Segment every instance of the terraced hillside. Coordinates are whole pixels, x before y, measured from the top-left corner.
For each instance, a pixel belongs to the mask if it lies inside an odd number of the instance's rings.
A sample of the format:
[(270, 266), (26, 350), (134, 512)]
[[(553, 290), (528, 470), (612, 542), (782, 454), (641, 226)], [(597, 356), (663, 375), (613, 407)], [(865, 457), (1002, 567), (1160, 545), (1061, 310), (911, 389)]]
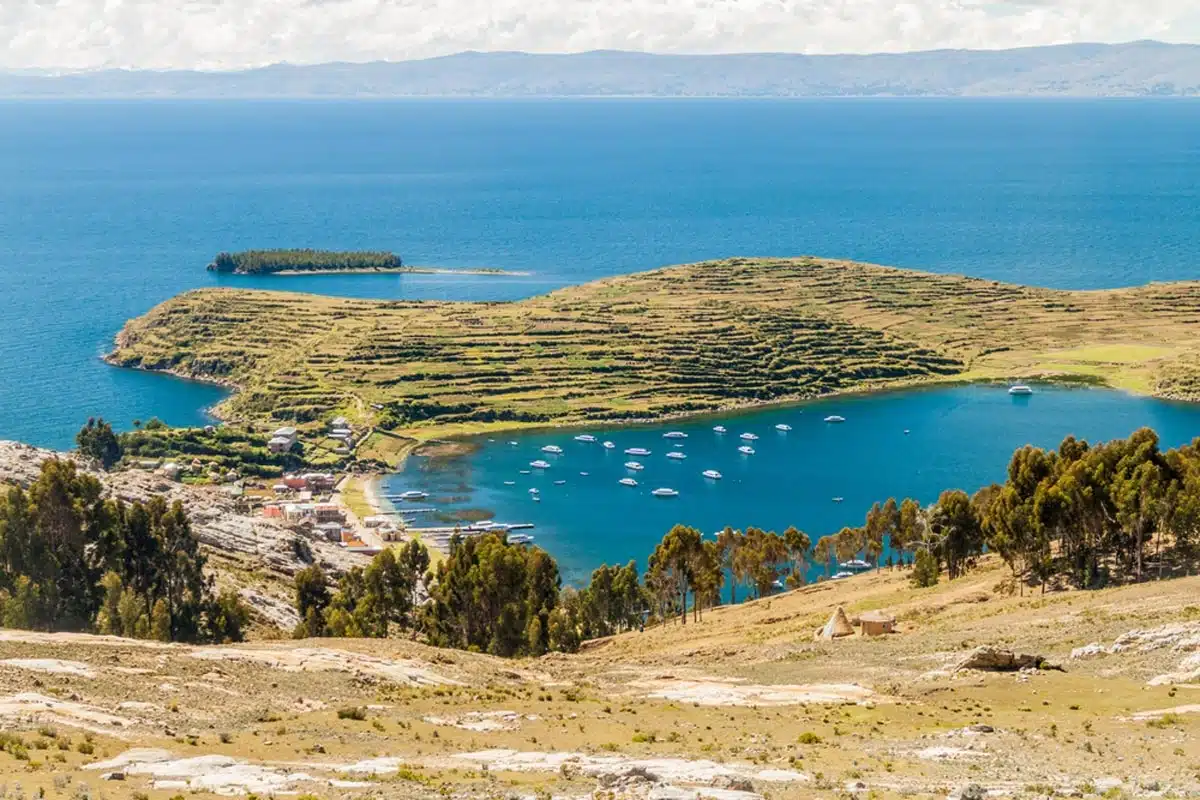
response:
[(1142, 392), (1190, 398), (1200, 393), (1200, 283), (1167, 284), (1100, 292), (1067, 292), (846, 262), (801, 258), (706, 262), (608, 279), (513, 303), (386, 302), (210, 288), (182, 294), (125, 325), (110, 362), (224, 382), (242, 389), (218, 410), (227, 418), (256, 422), (314, 423), (338, 413), (400, 431), (442, 435), (494, 426), (644, 418), (708, 411), (850, 391), (937, 381), (1064, 375), (1099, 381)]

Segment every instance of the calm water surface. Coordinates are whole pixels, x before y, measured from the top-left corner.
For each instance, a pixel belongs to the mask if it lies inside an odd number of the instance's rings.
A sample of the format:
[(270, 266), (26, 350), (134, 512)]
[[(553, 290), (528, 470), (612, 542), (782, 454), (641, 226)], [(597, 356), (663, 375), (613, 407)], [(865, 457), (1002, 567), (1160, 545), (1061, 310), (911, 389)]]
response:
[[(432, 496), (419, 504), (447, 511), (483, 510), (501, 522), (533, 522), (536, 542), (557, 557), (569, 579), (582, 580), (598, 565), (638, 559), (640, 566), (662, 535), (678, 521), (712, 533), (727, 525), (781, 531), (794, 524), (815, 538), (861, 522), (871, 502), (908, 496), (931, 503), (944, 488), (974, 489), (1004, 478), (1012, 451), (1026, 444), (1055, 448), (1067, 433), (1094, 441), (1123, 437), (1144, 425), (1158, 430), (1164, 447), (1186, 443), (1200, 435), (1200, 405), (1168, 403), (1105, 390), (1040, 387), (1032, 398), (1011, 398), (1003, 387), (969, 386), (836, 399), (722, 419), (640, 428), (587, 430), (618, 445), (614, 450), (572, 440), (579, 430), (548, 431), (478, 440), (481, 448), (469, 457), (436, 464), (416, 456), (387, 485), (392, 492), (421, 488)], [(757, 434), (752, 457), (738, 453), (743, 431)], [(660, 486), (679, 490), (677, 499), (656, 498), (649, 493)], [(552, 468), (521, 474), (535, 458), (552, 462)], [(653, 454), (642, 458), (623, 454), (628, 447), (645, 447)], [(547, 455), (539, 449), (550, 443), (564, 448), (562, 456)], [(724, 477), (716, 482), (700, 476), (705, 469), (718, 469)], [(643, 472), (629, 472), (622, 465), (632, 459), (644, 464)], [(683, 441), (661, 438), (667, 430), (688, 433)], [(637, 488), (622, 487), (617, 481), (630, 475), (640, 483)], [(846, 417), (844, 425), (823, 422), (829, 414)], [(671, 450), (687, 453), (686, 461), (665, 458)], [(539, 488), (541, 502), (531, 501), (529, 488)], [(711, 431), (718, 422), (729, 429), (724, 436)], [(779, 422), (793, 427), (786, 433), (774, 430)]]
[[(212, 388), (107, 368), (98, 360), (123, 322), (184, 289), (219, 284), (386, 298), (513, 299), (604, 276), (686, 261), (735, 255), (828, 255), (1060, 287), (1095, 288), (1195, 277), (1200, 258), (1200, 103), (1140, 101), (613, 101), (205, 102), (0, 103), (0, 437), (65, 447), (85, 417), (101, 414), (123, 427), (153, 414), (176, 424), (196, 423), (220, 394)], [(533, 270), (528, 278), (388, 276), (236, 279), (208, 274), (202, 268), (219, 250), (277, 246), (393, 249), (411, 263)], [(1101, 426), (1123, 401), (1087, 409)]]

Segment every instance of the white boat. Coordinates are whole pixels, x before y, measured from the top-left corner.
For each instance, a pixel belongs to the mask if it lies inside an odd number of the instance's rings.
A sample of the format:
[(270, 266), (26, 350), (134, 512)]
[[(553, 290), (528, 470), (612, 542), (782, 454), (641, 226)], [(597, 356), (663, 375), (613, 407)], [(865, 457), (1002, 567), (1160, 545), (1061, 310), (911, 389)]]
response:
[(540, 493), (540, 490), (536, 488), (531, 488), (527, 491), (532, 495), (536, 495)]
[(520, 474), (525, 475), (531, 474), (531, 470), (525, 469), (519, 471)]
[(1027, 396), (1033, 394), (1033, 389), (1026, 385), (1013, 385), (1008, 390), (1008, 394), (1016, 396)]
[(540, 495), (533, 495), (531, 499), (535, 502), (540, 502), (541, 500)]
[(842, 570), (849, 571), (861, 571), (873, 569), (873, 565), (872, 564), (861, 559), (854, 559), (840, 563), (839, 566)]
[(837, 415), (831, 415), (824, 418), (824, 422), (829, 423), (842, 423), (846, 421), (844, 417)]
[(566, 484), (566, 480), (557, 480), (553, 482), (556, 485), (564, 485)]
[(759, 438), (756, 434), (750, 433), (742, 433), (740, 436), (741, 439), (749, 441), (753, 441)]
[(510, 441), (507, 443), (511, 446), (518, 446), (518, 442), (516, 441)]
[(398, 495), (399, 499), (408, 501), (417, 500), (421, 500), (427, 498), (428, 494), (425, 492), (417, 490), (409, 490)]
[(741, 453), (747, 455), (753, 455), (756, 451), (751, 446), (739, 446), (738, 451)]
[(630, 470), (639, 471), (643, 470), (644, 466), (640, 463), (635, 461), (629, 461), (624, 464), (625, 468)]
[(578, 474), (581, 474), (579, 475), (585, 477), (589, 476), (589, 473), (585, 471), (582, 471)]
[(650, 493), (656, 497), (675, 497), (679, 495), (678, 491), (668, 488), (657, 488)]
[(832, 498), (832, 502), (836, 503), (840, 503), (844, 501), (844, 498), (840, 496), (836, 496)]
[(678, 460), (682, 460), (687, 458), (686, 454), (679, 452), (671, 452), (666, 454), (666, 457), (671, 459)]
[(718, 425), (713, 427), (713, 431), (718, 434), (723, 434), (727, 432), (727, 430), (724, 426)]
[(534, 536), (527, 534), (507, 534), (507, 541), (509, 545), (523, 545), (532, 543), (534, 540)]
[(714, 480), (718, 480), (722, 479), (722, 475), (718, 470), (706, 470), (702, 473), (703, 477)]
[(670, 439), (684, 439), (688, 438), (688, 434), (678, 431), (672, 431), (663, 434), (663, 438)]
[(605, 441), (602, 446), (606, 449), (615, 449), (616, 445), (611, 441)]
[(833, 575), (831, 579), (834, 580), (839, 580), (849, 578), (854, 576), (854, 573), (844, 571), (840, 571)]
[(466, 530), (471, 531), (485, 531), (490, 530), (495, 526), (495, 522), (492, 520), (485, 520), (487, 521), (482, 521), (470, 523), (466, 526)]
[(634, 447), (636, 448), (629, 448), (624, 451), (626, 455), (643, 456), (647, 456), (651, 455), (651, 451), (644, 448)]
[(781, 423), (776, 425), (775, 424), (775, 429), (782, 432), (787, 432), (792, 430), (792, 426), (787, 424)]
[(593, 443), (597, 441), (596, 437), (594, 435), (586, 434), (582, 434), (574, 437), (575, 441), (589, 443)]
[(635, 479), (627, 477), (619, 480), (618, 483), (624, 486), (632, 487), (636, 487), (638, 483)]
[(556, 445), (548, 445), (541, 448), (542, 452), (553, 454), (563, 454), (563, 449)]
[(910, 433), (910, 429), (904, 429), (903, 433), (905, 434), (903, 435), (909, 435)]
[(530, 466), (535, 469), (548, 469), (552, 466), (549, 462), (542, 460), (534, 460), (536, 461), (530, 462)]
[(504, 481), (504, 485), (509, 486), (515, 485), (515, 481)]

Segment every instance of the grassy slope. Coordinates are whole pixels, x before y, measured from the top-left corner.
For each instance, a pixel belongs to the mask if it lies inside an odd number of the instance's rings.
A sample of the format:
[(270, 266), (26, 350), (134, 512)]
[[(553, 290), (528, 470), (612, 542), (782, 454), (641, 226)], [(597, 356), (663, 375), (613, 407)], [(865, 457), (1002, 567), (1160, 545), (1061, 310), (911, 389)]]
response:
[[(443, 762), (451, 755), (491, 748), (581, 752), (607, 757), (708, 759), (729, 764), (756, 762), (761, 769), (798, 769), (813, 777), (811, 784), (758, 786), (775, 798), (837, 797), (848, 782), (861, 782), (876, 796), (941, 796), (972, 782), (1017, 797), (1045, 797), (1052, 787), (1100, 794), (1105, 777), (1125, 781), (1126, 789), (1109, 797), (1140, 796), (1137, 784), (1157, 781), (1177, 797), (1197, 791), (1200, 714), (1183, 712), (1154, 727), (1130, 715), (1198, 702), (1195, 687), (1148, 686), (1148, 678), (1174, 668), (1189, 653), (1163, 648), (1067, 662), (1070, 647), (1096, 640), (1107, 644), (1123, 632), (1199, 618), (1196, 578), (1102, 591), (1004, 597), (991, 591), (1007, 572), (995, 559), (987, 559), (981, 570), (953, 583), (914, 591), (900, 572), (869, 575), (709, 613), (701, 624), (670, 625), (590, 644), (584, 653), (514, 663), (400, 641), (331, 640), (249, 645), (239, 649), (278, 651), (279, 666), (223, 660), (194, 658), (187, 649), (91, 640), (15, 641), (0, 631), (0, 696), (29, 690), (34, 674), (41, 680), (35, 691), (113, 710), (126, 701), (154, 703), (118, 712), (142, 722), (96, 735), (96, 753), (65, 752), (65, 764), (46, 763), (58, 749), (31, 750), (36, 767), (0, 752), (0, 782), (18, 779), (29, 793), (60, 772), (97, 786), (99, 776), (80, 767), (138, 746), (162, 747), (184, 757), (224, 754), (265, 763), (343, 764), (374, 756), (397, 757), (412, 769), (375, 778), (376, 791), (309, 786), (318, 797), (429, 797), (444, 785), (452, 796), (481, 799), (544, 790), (556, 796), (589, 796), (597, 781), (565, 770), (531, 774), (450, 769)], [(723, 681), (733, 686), (857, 682), (881, 694), (869, 705), (706, 706), (648, 697), (649, 688), (687, 680)], [(327, 664), (341, 651), (402, 660), (460, 682), (461, 686), (400, 688), (389, 681), (287, 667), (288, 657), (325, 647)], [(1027, 675), (935, 672), (981, 642), (1000, 644), (1065, 660), (1068, 672)], [(900, 616), (900, 633), (883, 639), (813, 642), (811, 633), (839, 603), (851, 612), (886, 607)], [(439, 726), (427, 719), (509, 709), (523, 715), (516, 730), (486, 732)], [(8, 659), (58, 658), (84, 662), (98, 673), (93, 679), (32, 673), (3, 663)], [(936, 747), (975, 748), (978, 756), (941, 760), (920, 757), (920, 751)], [(145, 789), (146, 777), (131, 775), (124, 786), (104, 785), (108, 797)], [(372, 706), (366, 722), (337, 719), (337, 707)], [(976, 723), (992, 725), (996, 733), (972, 737), (951, 732)], [(8, 727), (33, 742), (38, 724), (28, 720)], [(83, 733), (58, 725), (76, 743)], [(164, 800), (177, 790), (151, 793)]]
[(409, 400), (440, 405), (433, 419), (401, 424), (401, 431), (423, 437), (473, 432), (497, 426), (491, 414), (510, 418), (501, 425), (654, 417), (925, 382), (1066, 375), (1147, 393), (1190, 398), (1197, 393), (1200, 350), (1193, 330), (1200, 311), (1200, 283), (1164, 284), (1101, 292), (1066, 292), (845, 262), (735, 259), (688, 265), (604, 280), (513, 303), (381, 302), (281, 293), (208, 289), (184, 293), (127, 324), (110, 359), (115, 363), (226, 381), (243, 389), (220, 409), (229, 418), (258, 422), (320, 420), (337, 411), (369, 423), (379, 415), (372, 405)]

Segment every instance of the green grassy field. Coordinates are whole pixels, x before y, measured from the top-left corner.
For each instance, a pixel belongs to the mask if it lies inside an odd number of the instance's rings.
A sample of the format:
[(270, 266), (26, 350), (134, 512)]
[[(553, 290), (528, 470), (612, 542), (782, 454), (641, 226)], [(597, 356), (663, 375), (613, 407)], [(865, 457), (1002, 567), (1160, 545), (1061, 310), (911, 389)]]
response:
[(184, 293), (125, 325), (110, 362), (231, 383), (242, 390), (217, 409), (224, 418), (255, 424), (316, 424), (336, 415), (422, 439), (522, 426), (658, 418), (816, 397), (834, 393), (949, 381), (1063, 377), (1178, 398), (1200, 397), (1200, 351), (1194, 329), (1200, 316), (1200, 283), (1163, 284), (1109, 291), (1067, 292), (853, 263), (806, 259), (738, 259), (694, 264), (608, 279), (513, 303), (370, 301), (274, 292), (205, 289)]

